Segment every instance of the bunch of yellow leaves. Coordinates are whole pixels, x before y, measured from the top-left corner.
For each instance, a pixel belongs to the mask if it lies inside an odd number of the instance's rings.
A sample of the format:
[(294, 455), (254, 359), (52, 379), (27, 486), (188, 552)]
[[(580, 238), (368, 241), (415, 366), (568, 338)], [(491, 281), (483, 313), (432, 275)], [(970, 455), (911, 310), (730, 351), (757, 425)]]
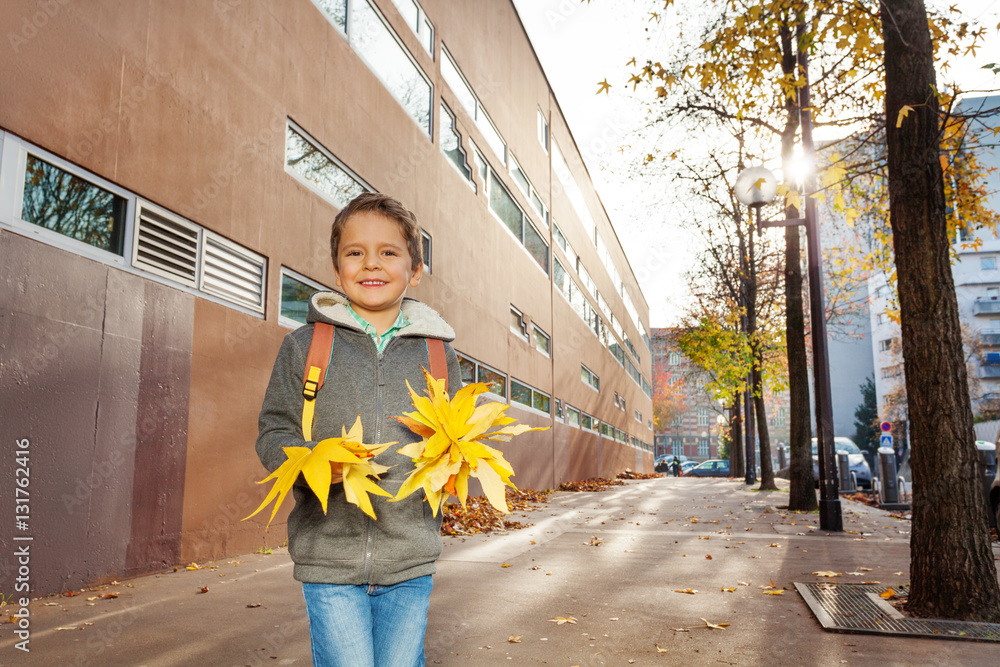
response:
[(391, 498), (391, 493), (386, 492), (367, 477), (384, 473), (388, 468), (370, 460), (397, 442), (372, 445), (362, 444), (363, 430), (359, 416), (349, 432), (342, 427), (342, 437), (322, 440), (313, 448), (303, 447), (283, 447), (288, 459), (258, 485), (273, 479), (274, 483), (269, 493), (259, 507), (244, 520), (251, 518), (276, 498), (275, 504), (268, 522), (268, 528), (279, 507), (301, 473), (319, 500), (325, 515), (332, 481), (331, 462), (343, 463), (343, 481), (345, 498), (374, 519), (376, 518), (368, 492)]
[(505, 497), (504, 486), (517, 489), (509, 479), (515, 472), (499, 450), (486, 445), (484, 441), (506, 441), (525, 432), (546, 430), (550, 427), (531, 427), (522, 424), (512, 425), (515, 420), (505, 415), (508, 405), (490, 401), (476, 407), (477, 396), (489, 390), (489, 385), (478, 383), (464, 385), (450, 401), (442, 381), (435, 380), (425, 369), (427, 396), (419, 396), (407, 382), (415, 411), (396, 418), (423, 439), (399, 449), (399, 453), (411, 457), (416, 467), (403, 483), (394, 500), (399, 501), (422, 487), (435, 516), (449, 496), (455, 496), (465, 507), (468, 494), (469, 477), (478, 478), (489, 502), (499, 511), (509, 513)]

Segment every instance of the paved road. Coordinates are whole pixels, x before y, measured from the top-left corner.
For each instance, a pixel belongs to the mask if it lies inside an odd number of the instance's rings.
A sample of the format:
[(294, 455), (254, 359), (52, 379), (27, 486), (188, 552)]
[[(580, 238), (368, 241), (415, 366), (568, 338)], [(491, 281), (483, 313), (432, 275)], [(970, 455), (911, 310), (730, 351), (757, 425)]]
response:
[[(907, 665), (914, 664), (967, 665), (996, 664), (997, 644), (825, 633), (794, 589), (772, 597), (757, 587), (772, 583), (790, 589), (794, 581), (815, 581), (814, 571), (851, 572), (871, 568), (863, 577), (844, 575), (838, 581), (907, 582), (908, 524), (868, 507), (845, 502), (845, 534), (828, 536), (817, 529), (817, 516), (788, 514), (776, 509), (787, 501), (787, 492), (757, 493), (732, 480), (664, 478), (635, 482), (600, 493), (560, 493), (522, 520), (534, 525), (505, 535), (448, 538), (435, 580), (426, 645), (427, 665), (763, 665)], [(79, 596), (40, 599), (31, 603), (31, 654), (15, 651), (9, 623), (0, 626), (0, 665), (310, 665), (307, 624), (300, 587), (292, 580), (289, 557), (282, 551), (269, 555), (254, 554), (202, 565), (204, 569), (149, 576)], [(731, 625), (721, 630), (701, 628), (702, 620)], [(115, 599), (86, 599), (110, 591), (121, 594)], [(577, 621), (557, 623), (559, 616)], [(690, 588), (695, 594), (674, 592)]]

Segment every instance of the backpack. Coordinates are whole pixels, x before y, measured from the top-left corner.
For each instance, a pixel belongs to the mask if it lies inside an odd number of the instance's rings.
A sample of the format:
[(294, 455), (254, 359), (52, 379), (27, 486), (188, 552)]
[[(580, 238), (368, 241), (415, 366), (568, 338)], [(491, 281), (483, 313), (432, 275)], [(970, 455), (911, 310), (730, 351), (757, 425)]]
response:
[[(314, 419), (315, 401), (318, 392), (323, 386), (332, 351), (335, 334), (335, 325), (322, 322), (315, 322), (310, 347), (307, 355), (303, 380), (303, 394), (304, 402), (302, 416), (302, 431), (304, 440), (308, 441), (312, 440), (312, 427)], [(436, 379), (443, 382), (446, 393), (448, 386), (447, 362), (443, 340), (426, 337), (430, 369), (430, 374)]]

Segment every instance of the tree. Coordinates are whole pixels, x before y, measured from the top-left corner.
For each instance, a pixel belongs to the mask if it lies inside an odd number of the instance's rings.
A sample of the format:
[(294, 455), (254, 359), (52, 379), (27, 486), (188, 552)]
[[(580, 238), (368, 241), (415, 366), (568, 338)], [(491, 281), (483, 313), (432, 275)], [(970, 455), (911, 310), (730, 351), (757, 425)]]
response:
[(991, 552), (987, 518), (979, 481), (973, 421), (963, 354), (956, 296), (950, 269), (950, 246), (941, 158), (941, 120), (930, 32), (923, 0), (883, 0), (879, 9), (885, 38), (884, 55), (890, 222), (898, 287), (905, 379), (911, 426), (911, 467), (913, 474), (913, 527), (911, 537), (911, 587), (907, 610), (917, 616), (1000, 623), (1000, 588)]
[(653, 397), (652, 395), (654, 433), (662, 433), (670, 422), (687, 410), (684, 390), (684, 378), (673, 372), (660, 360), (654, 364), (653, 373)]
[(856, 430), (854, 440), (861, 450), (869, 454), (874, 462), (879, 440), (878, 415), (878, 409), (875, 386), (873, 377), (869, 376), (859, 387), (862, 395), (862, 401), (857, 407), (854, 413), (855, 420), (854, 425)]

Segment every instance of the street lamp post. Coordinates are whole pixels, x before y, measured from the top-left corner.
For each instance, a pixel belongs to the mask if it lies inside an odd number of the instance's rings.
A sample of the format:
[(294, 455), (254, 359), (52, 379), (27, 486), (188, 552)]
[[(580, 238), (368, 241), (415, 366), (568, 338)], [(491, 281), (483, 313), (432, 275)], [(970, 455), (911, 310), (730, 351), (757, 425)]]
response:
[[(754, 418), (752, 397), (753, 389), (751, 372), (744, 379), (744, 460), (745, 482), (749, 486), (756, 482), (754, 424)], [(751, 333), (750, 326), (749, 309), (751, 308), (747, 256), (743, 234), (739, 233), (740, 272), (740, 305), (742, 312), (740, 319), (741, 331), (750, 337)], [(737, 215), (736, 219), (738, 224), (741, 216)]]
[[(735, 186), (735, 195), (740, 202), (754, 209), (758, 228), (804, 225), (806, 229), (814, 374), (814, 392), (816, 408), (816, 431), (818, 446), (820, 497), (820, 525), (823, 530), (842, 531), (843, 527), (837, 477), (835, 471), (829, 363), (821, 266), (821, 250), (814, 198), (806, 196), (805, 218), (761, 221), (760, 208), (773, 200), (776, 193), (777, 180), (771, 171), (762, 166), (747, 168), (738, 175)], [(813, 155), (811, 139), (805, 147), (807, 155)], [(803, 112), (803, 135), (807, 134), (805, 112)], [(807, 92), (802, 104), (807, 106), (809, 102)]]

